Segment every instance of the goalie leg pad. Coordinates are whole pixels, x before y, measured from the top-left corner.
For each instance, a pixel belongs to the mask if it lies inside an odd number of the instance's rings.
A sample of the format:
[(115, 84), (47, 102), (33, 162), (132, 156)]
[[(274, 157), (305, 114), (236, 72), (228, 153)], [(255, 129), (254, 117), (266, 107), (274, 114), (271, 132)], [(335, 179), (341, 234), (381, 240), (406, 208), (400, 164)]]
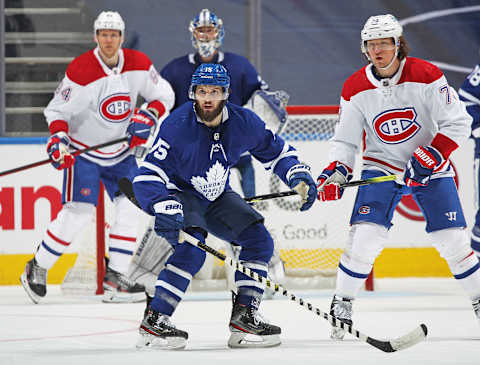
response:
[(472, 250), (468, 243), (468, 238), (465, 229), (454, 228), (452, 229), (447, 229), (431, 232), (431, 237), (433, 240), (433, 244), (440, 254), (440, 256), (446, 260), (452, 273), (469, 295), (472, 300), (480, 298), (480, 264), (478, 259)]
[(163, 238), (157, 235), (156, 234), (153, 228), (154, 218), (152, 218), (145, 232), (135, 253), (132, 258), (127, 276), (132, 280), (145, 286), (148, 293), (153, 297), (155, 292), (155, 284), (159, 274), (164, 267), (167, 260), (173, 252), (172, 246)]

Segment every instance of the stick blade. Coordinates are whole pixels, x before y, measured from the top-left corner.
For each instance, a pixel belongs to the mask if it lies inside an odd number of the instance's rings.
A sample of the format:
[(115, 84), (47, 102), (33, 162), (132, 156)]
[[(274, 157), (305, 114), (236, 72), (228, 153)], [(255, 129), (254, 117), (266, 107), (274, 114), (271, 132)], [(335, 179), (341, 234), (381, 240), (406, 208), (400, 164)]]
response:
[(412, 346), (420, 342), (426, 338), (428, 331), (426, 324), (421, 324), (420, 326), (405, 335), (395, 339), (388, 341), (382, 341), (378, 340), (368, 337), (367, 342), (373, 346), (385, 352), (393, 352), (403, 350)]

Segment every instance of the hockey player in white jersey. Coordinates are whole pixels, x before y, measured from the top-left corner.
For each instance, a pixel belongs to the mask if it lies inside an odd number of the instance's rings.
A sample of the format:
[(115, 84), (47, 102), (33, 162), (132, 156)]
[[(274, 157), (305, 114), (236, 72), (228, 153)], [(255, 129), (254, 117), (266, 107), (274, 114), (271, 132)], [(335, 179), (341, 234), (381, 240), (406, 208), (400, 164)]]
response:
[[(132, 301), (144, 299), (143, 286), (131, 282), (125, 275), (135, 247), (137, 228), (138, 210), (125, 196), (118, 194), (117, 181), (137, 168), (133, 148), (146, 142), (158, 119), (172, 108), (175, 96), (170, 85), (158, 74), (149, 58), (141, 52), (121, 48), (124, 37), (125, 25), (119, 13), (108, 11), (99, 14), (94, 23), (94, 38), (98, 46), (76, 58), (67, 67), (65, 76), (44, 112), (51, 134), (47, 144), (47, 152), (56, 168), (64, 172), (62, 198), (63, 206), (57, 217), (50, 223), (33, 259), (27, 263), (21, 282), (32, 301), (37, 304), (46, 294), (47, 272), (63, 253), (76, 235), (90, 220), (97, 201), (101, 181), (115, 206), (115, 221), (111, 228), (108, 241), (109, 261), (104, 280), (105, 301)], [(119, 144), (93, 151), (74, 157), (72, 151), (117, 139), (129, 135), (128, 143)], [(139, 94), (147, 101), (139, 110), (134, 110)]]
[[(266, 127), (264, 122), (253, 112), (227, 101), (230, 79), (225, 68), (218, 64), (201, 64), (192, 76), (190, 96), (195, 102), (188, 102), (173, 111), (160, 127), (155, 143), (142, 163), (133, 181), (134, 193), (143, 210), (155, 217), (155, 232), (169, 242), (175, 250), (168, 259), (155, 284), (155, 295), (140, 326), (140, 338), (138, 346), (166, 347), (172, 349), (184, 348), (188, 336), (187, 332), (176, 328), (170, 323), (170, 318), (181, 301), (193, 277), (203, 265), (207, 253), (186, 242), (179, 243), (179, 234), (182, 229), (204, 242), (208, 232), (228, 242), (235, 241), (242, 247), (239, 259), (243, 264), (265, 278), (268, 264), (273, 252), (273, 239), (263, 224), (264, 218), (231, 189), (229, 182), (230, 171), (243, 153), (248, 151), (268, 169), (278, 175), (287, 186), (298, 191), (302, 198), (301, 211), (309, 209), (316, 199), (316, 186), (310, 175), (309, 168), (299, 162), (296, 150)], [(257, 314), (265, 286), (237, 270), (235, 277), (237, 292), (229, 324), (231, 335), (227, 345), (231, 347), (265, 347), (279, 345), (280, 328), (267, 322)], [(253, 342), (249, 335), (257, 336)]]
[[(359, 187), (350, 221), (352, 227), (349, 240), (339, 263), (335, 293), (331, 305), (331, 314), (346, 323), (352, 324), (352, 304), (360, 288), (371, 271), (375, 259), (383, 249), (396, 205), (404, 194), (411, 194), (421, 208), (426, 220), (426, 229), (440, 255), (446, 260), (453, 275), (464, 288), (472, 301), (475, 313), (479, 318), (480, 282), (479, 261), (470, 248), (465, 228), (466, 224), (453, 177), (455, 173), (449, 162), (449, 156), (470, 133), (471, 118), (440, 70), (432, 64), (420, 59), (408, 57), (408, 46), (402, 34), (402, 27), (393, 15), (370, 16), (361, 32), (361, 48), (369, 63), (346, 80), (342, 88), (340, 120), (330, 144), (329, 158), (331, 162), (318, 178), (319, 200), (324, 201), (341, 199), (342, 190), (338, 185), (351, 180), (355, 158), (364, 139), (362, 179), (391, 174), (403, 174), (403, 181), (399, 183), (393, 181)], [(335, 339), (343, 339), (344, 330), (333, 327), (331, 337)]]

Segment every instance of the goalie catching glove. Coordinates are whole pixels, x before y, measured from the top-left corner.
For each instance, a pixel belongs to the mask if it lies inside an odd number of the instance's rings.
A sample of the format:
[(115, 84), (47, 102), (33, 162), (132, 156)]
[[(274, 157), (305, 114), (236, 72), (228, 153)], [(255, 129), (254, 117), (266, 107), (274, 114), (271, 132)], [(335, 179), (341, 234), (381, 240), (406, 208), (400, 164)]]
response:
[(300, 211), (304, 211), (310, 209), (314, 202), (317, 192), (315, 183), (310, 173), (310, 167), (306, 165), (300, 164), (294, 166), (290, 168), (286, 175), (289, 187), (294, 190), (300, 195), (302, 199)]
[(407, 164), (404, 176), (404, 181), (407, 186), (425, 186), (427, 185), (434, 170), (444, 163), (444, 158), (438, 150), (431, 146), (419, 146), (414, 152)]
[(338, 161), (332, 162), (325, 168), (317, 179), (318, 195), (318, 199), (321, 201), (328, 201), (337, 200), (341, 198), (343, 194), (344, 189), (340, 187), (340, 185), (350, 181), (353, 176), (351, 168), (344, 164)]
[(183, 224), (184, 220), (183, 215), (183, 207), (179, 199), (172, 195), (170, 195), (155, 203), (154, 202), (153, 208), (155, 215), (155, 220), (154, 229), (157, 234), (158, 235), (164, 238), (174, 247), (178, 244), (180, 230), (183, 229)]
[(69, 168), (73, 165), (75, 161), (75, 157), (68, 151), (68, 147), (70, 144), (70, 139), (66, 133), (62, 131), (54, 134), (49, 137), (47, 144), (47, 152), (49, 157), (52, 161), (52, 165), (59, 170)]

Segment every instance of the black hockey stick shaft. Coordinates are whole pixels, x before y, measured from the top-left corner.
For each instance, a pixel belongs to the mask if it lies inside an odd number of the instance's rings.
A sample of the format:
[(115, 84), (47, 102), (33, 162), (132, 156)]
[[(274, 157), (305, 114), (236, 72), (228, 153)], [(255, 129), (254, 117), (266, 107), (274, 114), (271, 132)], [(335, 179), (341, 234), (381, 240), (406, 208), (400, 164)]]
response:
[[(340, 185), (341, 188), (345, 188), (366, 185), (388, 181), (394, 181), (400, 178), (399, 175), (385, 175), (387, 176), (382, 176), (366, 179), (353, 181), (345, 183)], [(245, 201), (249, 203), (254, 203), (270, 199), (285, 197), (296, 195), (298, 195), (297, 191), (291, 190), (293, 191), (287, 191), (256, 196), (250, 197), (245, 198)]]
[[(266, 286), (277, 292), (278, 292), (312, 312), (328, 321), (331, 325), (345, 330), (362, 341), (366, 342), (384, 352), (393, 352), (411, 347), (425, 338), (427, 334), (427, 327), (423, 324), (404, 336), (391, 340), (384, 341), (373, 338), (362, 333), (351, 326), (340, 321), (328, 313), (321, 310), (292, 293), (280, 285), (272, 282), (234, 260), (188, 234), (182, 231), (180, 241), (184, 240), (211, 254), (237, 270), (242, 272), (253, 279), (261, 283), (265, 283)], [(124, 178), (118, 182), (119, 188), (134, 205), (141, 208), (134, 195), (133, 186), (128, 179)]]
[[(128, 141), (128, 137), (124, 137), (107, 142), (89, 147), (84, 149), (78, 150), (72, 153), (73, 156), (77, 156), (84, 153), (97, 149), (124, 142)], [(0, 177), (3, 176), (22, 171), (39, 166), (53, 162), (51, 159), (45, 159), (40, 161), (39, 161), (22, 166), (1, 172), (0, 173)]]
[(280, 292), (284, 296), (297, 303), (301, 306), (321, 317), (328, 321), (332, 326), (343, 329), (360, 340), (367, 343), (380, 350), (386, 352), (393, 352), (405, 349), (412, 346), (425, 339), (428, 331), (426, 325), (422, 324), (407, 334), (398, 338), (390, 340), (379, 340), (366, 335), (349, 325), (342, 322), (338, 319), (327, 312), (321, 310), (310, 303), (290, 292), (279, 284), (275, 283), (244, 266), (240, 263), (232, 258), (225, 255), (185, 232), (181, 230), (180, 237), (180, 242), (185, 241), (211, 254), (224, 262), (228, 265), (250, 277), (254, 280), (265, 285), (276, 292)]

